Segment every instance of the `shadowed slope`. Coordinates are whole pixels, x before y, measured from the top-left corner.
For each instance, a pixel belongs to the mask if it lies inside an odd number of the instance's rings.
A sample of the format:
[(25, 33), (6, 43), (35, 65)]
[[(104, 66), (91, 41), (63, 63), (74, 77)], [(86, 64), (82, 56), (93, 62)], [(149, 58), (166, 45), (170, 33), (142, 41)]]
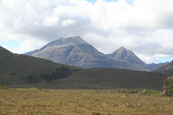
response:
[[(165, 77), (164, 75), (159, 73), (145, 72), (129, 70), (116, 69), (110, 68), (93, 68), (91, 69), (85, 69), (83, 70), (72, 74), (68, 77), (64, 79), (56, 81), (55, 83), (55, 87), (64, 88), (72, 88), (96, 89), (107, 89), (124, 88), (128, 88), (141, 89), (145, 88), (154, 89), (161, 89), (163, 84), (163, 79), (164, 81)], [(62, 85), (65, 84), (67, 85)]]
[(156, 70), (156, 72), (160, 72), (165, 74), (169, 76), (172, 76), (173, 74), (173, 61), (168, 63), (167, 63), (163, 65)]
[[(0, 48), (0, 83), (3, 84), (24, 84), (29, 82), (27, 80), (28, 76), (33, 76), (33, 80), (34, 79), (37, 77), (38, 77), (43, 74), (50, 74), (56, 71), (58, 68), (65, 67), (72, 69), (73, 67), (75, 70), (75, 67), (65, 66), (67, 65), (57, 64), (52, 62), (44, 59), (41, 59), (29, 56), (14, 54), (5, 49), (1, 47)], [(42, 79), (41, 80), (42, 82)]]

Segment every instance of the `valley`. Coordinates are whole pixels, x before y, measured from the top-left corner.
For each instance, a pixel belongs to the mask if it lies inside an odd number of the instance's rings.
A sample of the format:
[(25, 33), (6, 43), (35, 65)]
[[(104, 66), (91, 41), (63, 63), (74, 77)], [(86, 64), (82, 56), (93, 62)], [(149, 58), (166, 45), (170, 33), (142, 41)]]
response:
[(0, 115), (173, 115), (173, 41), (172, 37), (173, 29), (173, 0), (80, 0), (0, 0)]

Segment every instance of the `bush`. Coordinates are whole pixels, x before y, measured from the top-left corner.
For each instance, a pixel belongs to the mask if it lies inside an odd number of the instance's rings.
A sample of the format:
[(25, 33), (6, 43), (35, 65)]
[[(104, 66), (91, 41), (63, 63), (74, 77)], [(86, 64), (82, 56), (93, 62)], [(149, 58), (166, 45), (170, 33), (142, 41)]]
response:
[(164, 88), (164, 92), (163, 95), (165, 96), (169, 96), (173, 95), (173, 77), (172, 77), (165, 79), (163, 83), (164, 83), (163, 88)]
[(158, 96), (158, 92), (153, 90), (143, 89), (141, 92), (141, 94), (148, 95)]

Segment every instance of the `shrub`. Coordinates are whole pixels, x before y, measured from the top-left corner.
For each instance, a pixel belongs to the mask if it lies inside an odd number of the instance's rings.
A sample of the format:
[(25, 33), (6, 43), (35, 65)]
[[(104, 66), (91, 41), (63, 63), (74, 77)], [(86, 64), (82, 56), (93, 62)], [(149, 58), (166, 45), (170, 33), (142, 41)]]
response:
[(148, 95), (158, 96), (158, 92), (153, 90), (143, 89), (141, 92), (141, 94)]
[(164, 88), (164, 92), (163, 95), (165, 96), (169, 96), (173, 95), (173, 77), (168, 77), (170, 78), (165, 79), (163, 83), (164, 83), (163, 88)]

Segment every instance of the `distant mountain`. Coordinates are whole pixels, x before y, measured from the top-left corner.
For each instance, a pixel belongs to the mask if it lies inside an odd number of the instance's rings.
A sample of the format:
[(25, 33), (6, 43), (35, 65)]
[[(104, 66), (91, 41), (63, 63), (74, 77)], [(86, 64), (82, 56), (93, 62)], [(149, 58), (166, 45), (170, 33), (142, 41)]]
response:
[(173, 61), (172, 60), (171, 62), (164, 64), (160, 67), (157, 69), (156, 68), (156, 72), (160, 72), (165, 74), (169, 76), (172, 76), (173, 74)]
[(140, 69), (141, 71), (141, 68), (139, 68), (128, 63), (120, 60), (119, 59), (115, 59), (102, 53), (97, 50), (91, 45), (82, 39), (78, 36), (73, 36), (75, 37), (61, 38), (59, 39), (49, 43), (40, 49), (36, 50), (32, 52), (26, 53), (26, 55), (30, 55), (32, 56), (46, 59), (51, 60), (57, 63), (67, 64), (81, 67), (85, 68), (102, 67), (119, 68), (128, 69), (132, 69), (136, 70)]
[(112, 58), (120, 60), (132, 65), (137, 68), (139, 69), (137, 70), (144, 70), (148, 71), (149, 70), (146, 64), (140, 59), (131, 51), (123, 47), (120, 48), (116, 50), (116, 51), (111, 54), (108, 54), (108, 56), (112, 57)]
[(168, 63), (160, 63), (156, 64), (154, 63), (150, 63), (152, 64), (147, 64), (148, 69), (152, 70), (153, 71), (157, 69), (163, 65)]
[[(46, 59), (41, 59), (29, 56), (14, 54), (7, 50), (2, 47), (0, 47), (0, 84), (12, 85), (21, 84), (19, 85), (24, 85), (33, 83), (42, 82), (58, 79), (64, 77), (68, 77), (64, 75), (63, 74), (66, 72), (72, 72), (77, 70), (79, 68), (60, 64), (53, 63), (52, 61), (44, 60)], [(64, 71), (64, 73), (61, 72)], [(60, 73), (61, 75), (59, 75)]]

